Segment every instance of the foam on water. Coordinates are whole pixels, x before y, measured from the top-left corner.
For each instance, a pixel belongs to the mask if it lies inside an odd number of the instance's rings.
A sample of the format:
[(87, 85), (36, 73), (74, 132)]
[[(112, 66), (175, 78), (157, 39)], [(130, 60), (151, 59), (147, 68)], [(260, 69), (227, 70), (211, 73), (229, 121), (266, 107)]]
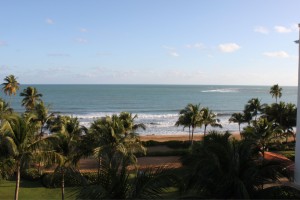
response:
[[(188, 127), (184, 131), (182, 126), (177, 127), (175, 124), (178, 119), (179, 114), (174, 113), (156, 114), (134, 113), (132, 114), (137, 114), (138, 118), (134, 119), (136, 123), (142, 123), (146, 125), (146, 130), (138, 130), (137, 132), (141, 135), (153, 135), (151, 134), (159, 135), (188, 134)], [(72, 115), (79, 118), (81, 125), (88, 127), (90, 127), (90, 124), (95, 120), (102, 117), (109, 116), (113, 114), (120, 114), (113, 112), (102, 112), (98, 113), (88, 113), (86, 114)], [(228, 119), (229, 119), (230, 115), (223, 115), (219, 116), (220, 122), (224, 129), (214, 128), (208, 127), (208, 130), (224, 130), (237, 131), (238, 129), (237, 124), (229, 123)], [(194, 133), (199, 133), (203, 132), (203, 128), (197, 128)]]
[(217, 92), (218, 93), (235, 93), (239, 92), (239, 89), (237, 88), (224, 88), (222, 89), (215, 89), (207, 90), (203, 90), (200, 92), (207, 93), (211, 93), (209, 92), (213, 93)]

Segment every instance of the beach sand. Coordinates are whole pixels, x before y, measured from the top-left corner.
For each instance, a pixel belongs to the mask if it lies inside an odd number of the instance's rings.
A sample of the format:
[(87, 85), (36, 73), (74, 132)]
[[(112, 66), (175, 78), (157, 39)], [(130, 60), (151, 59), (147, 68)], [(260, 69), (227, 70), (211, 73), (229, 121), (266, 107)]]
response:
[[(140, 136), (140, 140), (143, 141), (149, 141), (151, 140), (161, 142), (176, 140), (179, 141), (187, 141), (189, 140), (189, 136), (188, 133), (184, 135), (153, 135), (155, 134), (150, 135)], [(198, 134), (194, 134), (194, 140), (197, 141), (201, 140), (203, 138), (203, 134), (201, 133), (202, 134), (196, 133)], [(230, 137), (233, 137), (238, 140), (240, 139), (240, 135), (239, 132), (231, 132), (232, 136)]]

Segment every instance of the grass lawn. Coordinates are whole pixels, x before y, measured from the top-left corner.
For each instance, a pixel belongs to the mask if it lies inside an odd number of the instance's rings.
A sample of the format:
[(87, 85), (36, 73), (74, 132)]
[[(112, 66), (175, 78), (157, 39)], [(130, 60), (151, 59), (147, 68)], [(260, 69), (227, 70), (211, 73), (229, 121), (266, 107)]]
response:
[[(21, 181), (19, 194), (19, 198), (20, 200), (25, 199), (31, 200), (50, 199), (61, 199), (61, 190), (62, 189), (58, 188), (51, 189), (43, 187), (39, 181), (34, 182), (28, 181)], [(15, 185), (15, 181), (0, 181), (0, 198), (1, 200), (8, 199), (10, 200), (14, 198)], [(75, 197), (71, 195), (74, 191), (74, 188), (65, 188), (65, 199), (75, 199)]]

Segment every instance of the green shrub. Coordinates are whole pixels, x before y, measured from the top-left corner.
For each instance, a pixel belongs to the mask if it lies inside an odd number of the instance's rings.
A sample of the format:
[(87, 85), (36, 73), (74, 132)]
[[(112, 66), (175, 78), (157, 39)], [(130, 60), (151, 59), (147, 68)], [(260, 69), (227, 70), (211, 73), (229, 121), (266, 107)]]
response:
[(87, 172), (82, 174), (85, 179), (87, 180), (88, 184), (96, 184), (98, 181), (98, 173), (96, 172)]
[(182, 156), (187, 154), (188, 152), (188, 150), (186, 149), (178, 149), (176, 150), (170, 151), (160, 152), (162, 151), (153, 152), (149, 152), (145, 155), (148, 156)]
[(37, 171), (39, 170), (35, 168), (28, 168), (30, 169), (26, 169), (21, 172), (21, 177), (26, 180), (33, 181), (39, 180), (41, 178), (41, 174)]
[[(64, 178), (64, 183), (65, 187), (78, 186), (87, 184), (87, 180), (85, 178), (80, 172), (69, 170), (68, 169), (65, 173)], [(52, 188), (61, 187), (62, 175), (61, 173), (50, 173), (48, 174), (44, 174), (42, 178), (42, 183), (45, 187)]]
[(44, 173), (41, 177), (41, 183), (44, 187), (51, 188), (53, 187), (52, 180), (53, 174), (51, 173)]
[(143, 146), (147, 147), (156, 146), (162, 145), (162, 142), (154, 141), (155, 140), (151, 140), (147, 141), (144, 141), (142, 142)]

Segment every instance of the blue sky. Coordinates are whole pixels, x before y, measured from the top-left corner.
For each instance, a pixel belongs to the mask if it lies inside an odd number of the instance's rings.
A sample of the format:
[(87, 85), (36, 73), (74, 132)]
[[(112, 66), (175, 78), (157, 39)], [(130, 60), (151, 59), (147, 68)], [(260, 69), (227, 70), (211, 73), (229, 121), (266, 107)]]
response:
[(71, 84), (198, 84), (243, 85), (297, 85), (298, 47), (293, 41), (297, 40), (299, 36), (298, 24), (300, 20), (300, 0), (292, 0), (193, 0), (76, 0), (63, 1), (55, 0), (48, 1), (28, 0), (24, 1), (8, 0), (1, 0), (0, 15), (0, 80), (11, 73), (17, 76), (20, 83), (33, 84), (56, 84), (60, 83)]

